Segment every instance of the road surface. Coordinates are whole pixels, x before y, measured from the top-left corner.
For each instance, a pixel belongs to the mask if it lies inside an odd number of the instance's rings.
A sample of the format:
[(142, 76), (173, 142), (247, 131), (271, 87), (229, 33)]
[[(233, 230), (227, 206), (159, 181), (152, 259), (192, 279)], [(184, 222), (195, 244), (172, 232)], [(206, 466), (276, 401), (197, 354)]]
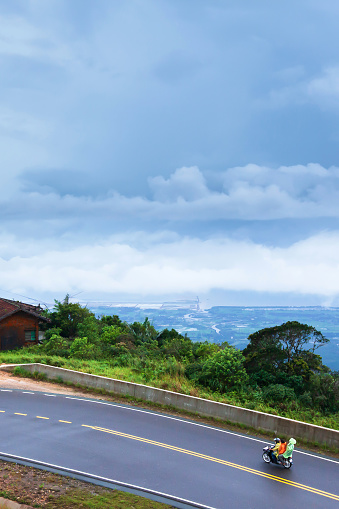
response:
[(294, 463), (292, 469), (286, 470), (279, 466), (264, 463), (261, 457), (263, 446), (267, 444), (260, 439), (141, 409), (97, 400), (83, 399), (71, 396), (47, 394), (31, 391), (0, 389), (0, 418), (1, 428), (0, 455), (12, 455), (91, 475), (98, 479), (126, 484), (129, 488), (139, 487), (159, 495), (163, 494), (177, 499), (171, 504), (179, 508), (186, 504), (217, 509), (230, 508), (269, 508), (287, 503), (289, 509), (308, 507), (314, 509), (339, 507), (339, 461), (296, 450), (293, 455)]

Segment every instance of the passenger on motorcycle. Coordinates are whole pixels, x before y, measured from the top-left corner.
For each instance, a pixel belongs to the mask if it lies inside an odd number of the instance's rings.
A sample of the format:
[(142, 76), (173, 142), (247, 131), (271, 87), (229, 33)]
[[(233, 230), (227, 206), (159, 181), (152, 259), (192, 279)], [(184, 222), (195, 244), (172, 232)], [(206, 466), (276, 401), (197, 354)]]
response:
[(286, 450), (287, 446), (287, 444), (285, 440), (281, 439), (280, 444), (279, 450), (277, 456), (277, 458), (279, 454), (283, 454)]
[(284, 459), (286, 459), (293, 456), (292, 455), (294, 448), (295, 443), (296, 445), (296, 441), (294, 438), (290, 438), (290, 439), (287, 445), (286, 451), (283, 453), (278, 455), (278, 461), (280, 461), (282, 463)]

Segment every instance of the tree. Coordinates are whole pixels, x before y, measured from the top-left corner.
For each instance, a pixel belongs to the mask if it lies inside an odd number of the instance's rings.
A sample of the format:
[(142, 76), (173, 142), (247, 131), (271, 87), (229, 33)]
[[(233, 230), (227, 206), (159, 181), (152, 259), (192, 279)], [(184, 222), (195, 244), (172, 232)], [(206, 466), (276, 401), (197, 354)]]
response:
[(164, 341), (162, 345), (162, 350), (163, 354), (167, 357), (173, 357), (178, 360), (183, 361), (187, 361), (192, 358), (193, 354), (192, 353), (192, 342), (189, 338), (179, 335), (176, 337), (170, 338)]
[(99, 335), (100, 331), (99, 322), (93, 314), (84, 318), (82, 322), (77, 326), (77, 334), (80, 338), (82, 337), (86, 337), (90, 343), (97, 343), (99, 340)]
[[(196, 361), (200, 361), (201, 362), (205, 361), (208, 357), (214, 354), (220, 350), (221, 349), (220, 345), (206, 341), (202, 342), (194, 342), (192, 346), (193, 354)], [(230, 345), (225, 345), (228, 346)]]
[(70, 303), (68, 294), (62, 302), (55, 300), (54, 312), (49, 313), (50, 322), (48, 328), (60, 328), (60, 335), (65, 338), (74, 339), (77, 334), (77, 330), (79, 326), (86, 318), (96, 316), (87, 308), (82, 306), (78, 303)]
[(176, 359), (182, 361), (187, 361), (191, 359), (192, 355), (193, 342), (189, 339), (185, 333), (185, 337), (173, 328), (170, 330), (166, 328), (157, 336), (157, 342), (161, 350), (161, 354), (168, 358), (174, 357)]
[(208, 358), (203, 365), (199, 379), (200, 383), (220, 392), (225, 392), (229, 389), (239, 387), (247, 382), (248, 376), (244, 367), (244, 359), (241, 351), (236, 349), (233, 347), (226, 347)]
[(79, 338), (75, 338), (70, 347), (70, 353), (71, 357), (82, 359), (92, 359), (97, 357), (98, 352), (94, 344), (89, 342), (87, 337), (83, 337)]
[(260, 330), (254, 333), (249, 336), (249, 343), (243, 351), (245, 358), (245, 366), (248, 373), (253, 374), (261, 373), (263, 379), (267, 378), (272, 384), (272, 379), (267, 374), (278, 376), (281, 371), (291, 374), (301, 376), (306, 379), (309, 375), (310, 371), (318, 371), (322, 369), (321, 357), (315, 354), (315, 350), (330, 341), (324, 337), (322, 333), (311, 326), (294, 321), (290, 321), (281, 325)]
[(130, 329), (135, 338), (135, 343), (138, 345), (156, 340), (158, 333), (147, 317), (146, 317), (143, 323), (138, 322), (134, 322), (134, 323), (130, 325)]
[(177, 338), (184, 339), (184, 336), (174, 329), (168, 330), (170, 329), (164, 328), (158, 335), (156, 339), (157, 339), (159, 347), (162, 347), (164, 343)]
[(125, 331), (128, 332), (129, 328), (127, 323), (122, 321), (117, 314), (112, 316), (110, 315), (103, 315), (99, 317), (99, 323), (101, 328), (109, 326), (114, 326), (119, 327)]
[(266, 365), (271, 362), (276, 369), (282, 363), (291, 364), (293, 360), (302, 356), (306, 352), (314, 354), (315, 350), (329, 341), (324, 337), (322, 333), (311, 326), (296, 322), (288, 322), (261, 330), (249, 336), (249, 343), (243, 351), (243, 353), (247, 359), (247, 365), (252, 358), (256, 358), (257, 362)]

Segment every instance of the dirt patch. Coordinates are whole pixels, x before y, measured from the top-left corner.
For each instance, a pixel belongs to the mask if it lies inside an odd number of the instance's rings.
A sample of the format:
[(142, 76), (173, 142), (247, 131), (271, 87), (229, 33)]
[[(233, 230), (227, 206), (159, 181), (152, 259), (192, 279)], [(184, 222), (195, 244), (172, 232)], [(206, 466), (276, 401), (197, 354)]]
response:
[(10, 462), (0, 461), (0, 480), (1, 496), (28, 505), (38, 507), (43, 507), (50, 501), (52, 496), (59, 496), (65, 494), (71, 489), (81, 488), (92, 492), (96, 492), (96, 486), (92, 485), (48, 472), (24, 466)]
[(93, 509), (108, 509), (112, 508), (127, 509), (170, 509), (170, 506), (124, 492), (109, 489), (37, 469), (0, 460), (0, 496), (34, 508), (57, 509), (82, 509), (87, 507)]
[[(89, 395), (85, 392), (77, 389), (59, 385), (54, 383), (17, 377), (8, 372), (0, 370), (0, 387), (3, 388), (24, 390), (39, 391), (49, 393), (57, 393), (69, 395), (78, 395), (80, 396)], [(105, 399), (101, 397), (100, 399)]]

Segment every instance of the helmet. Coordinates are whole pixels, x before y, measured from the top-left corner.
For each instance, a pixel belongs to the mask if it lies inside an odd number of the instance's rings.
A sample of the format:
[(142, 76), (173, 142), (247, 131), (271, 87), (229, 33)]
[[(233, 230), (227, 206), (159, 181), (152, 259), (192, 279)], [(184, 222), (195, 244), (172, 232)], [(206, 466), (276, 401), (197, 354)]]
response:
[(280, 438), (274, 438), (274, 442), (277, 443), (281, 441)]
[(296, 444), (296, 440), (294, 438), (290, 438), (289, 443), (290, 443), (294, 445)]

